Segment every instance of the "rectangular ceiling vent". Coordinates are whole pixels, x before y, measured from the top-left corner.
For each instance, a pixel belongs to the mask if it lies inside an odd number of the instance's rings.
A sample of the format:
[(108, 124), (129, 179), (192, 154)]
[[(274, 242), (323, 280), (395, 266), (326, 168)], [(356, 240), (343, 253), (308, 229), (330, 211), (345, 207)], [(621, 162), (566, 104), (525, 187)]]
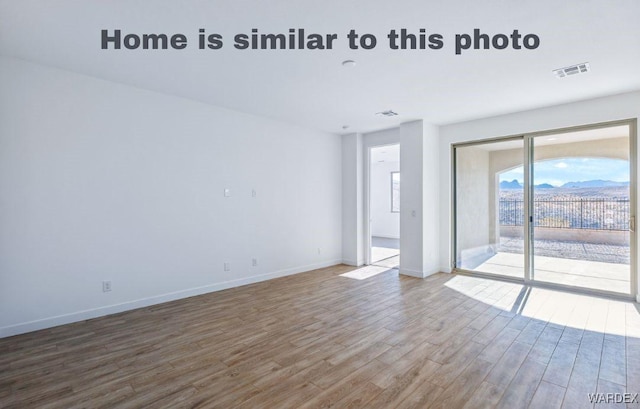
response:
[(589, 63), (582, 63), (558, 69), (553, 70), (553, 72), (558, 78), (562, 78), (568, 76), (588, 72), (590, 69)]
[(379, 112), (375, 115), (381, 115), (389, 117), (397, 116), (398, 114), (392, 110), (388, 110), (380, 112)]

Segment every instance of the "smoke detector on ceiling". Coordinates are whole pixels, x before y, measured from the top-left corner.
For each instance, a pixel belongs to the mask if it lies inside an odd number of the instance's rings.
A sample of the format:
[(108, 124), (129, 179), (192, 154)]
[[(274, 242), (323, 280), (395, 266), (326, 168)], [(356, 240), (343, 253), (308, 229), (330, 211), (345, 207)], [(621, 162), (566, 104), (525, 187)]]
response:
[(590, 66), (588, 62), (577, 64), (570, 66), (561, 68), (553, 70), (553, 72), (558, 78), (562, 78), (568, 76), (587, 72), (590, 70)]
[(376, 113), (376, 115), (381, 115), (389, 117), (397, 116), (399, 114), (391, 110), (387, 110), (385, 111), (384, 111)]

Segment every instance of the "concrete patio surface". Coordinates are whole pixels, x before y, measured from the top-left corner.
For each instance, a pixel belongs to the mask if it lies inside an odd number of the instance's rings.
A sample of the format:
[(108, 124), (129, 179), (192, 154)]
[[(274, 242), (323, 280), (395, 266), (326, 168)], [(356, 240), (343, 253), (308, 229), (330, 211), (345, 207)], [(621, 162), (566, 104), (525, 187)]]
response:
[[(612, 244), (596, 244), (577, 241), (545, 240), (534, 240), (534, 251), (537, 256), (545, 256), (557, 258), (592, 261), (619, 264), (630, 264), (630, 250), (629, 246)], [(524, 250), (524, 242), (522, 238), (501, 237), (498, 252), (517, 253), (523, 254)]]
[[(539, 281), (626, 294), (630, 294), (630, 279), (629, 248), (625, 246), (591, 244), (575, 242), (565, 242), (546, 240), (536, 240), (535, 244), (534, 267), (534, 279)], [(523, 241), (518, 239), (506, 238), (501, 241), (500, 251), (472, 270), (512, 277), (523, 278), (524, 270)]]

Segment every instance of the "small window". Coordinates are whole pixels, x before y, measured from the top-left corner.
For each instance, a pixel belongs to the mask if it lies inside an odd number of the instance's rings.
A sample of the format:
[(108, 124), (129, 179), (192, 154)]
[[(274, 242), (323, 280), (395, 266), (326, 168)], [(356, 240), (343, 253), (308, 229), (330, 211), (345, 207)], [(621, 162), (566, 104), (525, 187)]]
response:
[(391, 213), (397, 213), (400, 211), (400, 207), (399, 203), (400, 199), (400, 172), (391, 172)]

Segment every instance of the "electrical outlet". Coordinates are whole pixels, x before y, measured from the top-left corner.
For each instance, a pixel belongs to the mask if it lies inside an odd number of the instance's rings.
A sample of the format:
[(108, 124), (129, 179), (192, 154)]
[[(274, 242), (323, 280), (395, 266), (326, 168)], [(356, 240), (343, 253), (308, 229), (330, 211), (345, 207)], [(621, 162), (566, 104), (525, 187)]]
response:
[(258, 263), (256, 258), (253, 258), (252, 261), (252, 266), (256, 267)]
[(102, 284), (102, 288), (103, 292), (110, 292), (112, 289), (112, 285), (111, 281), (103, 281)]
[(257, 193), (255, 189), (252, 189), (252, 197), (256, 198), (255, 197), (257, 196)]
[(225, 188), (224, 191), (224, 197), (231, 197), (231, 189), (227, 188)]
[(224, 271), (230, 271), (230, 263), (226, 262), (224, 264)]
[(321, 248), (318, 248), (317, 251), (318, 255), (321, 255), (322, 253), (322, 252)]

